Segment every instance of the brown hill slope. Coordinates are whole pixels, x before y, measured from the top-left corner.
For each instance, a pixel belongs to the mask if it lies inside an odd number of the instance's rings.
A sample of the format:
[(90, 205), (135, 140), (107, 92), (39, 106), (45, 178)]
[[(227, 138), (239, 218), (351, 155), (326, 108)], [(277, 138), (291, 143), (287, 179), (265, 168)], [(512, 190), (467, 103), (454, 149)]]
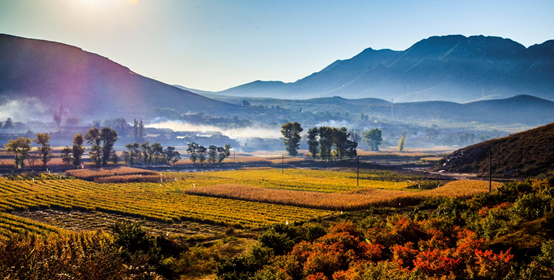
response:
[(554, 171), (554, 123), (504, 137), (480, 143), (460, 149), (447, 156), (440, 161), (435, 168), (438, 171), (443, 170), (447, 172), (477, 173), (483, 175), (488, 174), (489, 165), (488, 154), (490, 149), (492, 152), (492, 172), (494, 177), (527, 177), (552, 172)]
[(79, 48), (59, 43), (0, 34), (0, 103), (12, 100), (34, 100), (46, 106), (43, 115), (49, 115), (63, 103), (69, 110), (71, 115), (94, 118), (120, 117), (135, 118), (152, 116), (154, 108), (173, 108), (180, 112), (204, 112), (212, 114), (238, 109), (238, 106), (210, 99), (139, 75), (127, 68), (99, 55), (87, 52)]

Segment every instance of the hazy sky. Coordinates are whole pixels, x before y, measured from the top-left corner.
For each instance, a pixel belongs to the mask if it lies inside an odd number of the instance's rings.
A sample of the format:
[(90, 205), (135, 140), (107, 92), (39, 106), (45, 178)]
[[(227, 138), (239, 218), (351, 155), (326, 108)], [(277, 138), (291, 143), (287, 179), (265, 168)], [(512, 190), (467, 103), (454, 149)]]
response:
[(348, 59), (366, 48), (403, 50), (420, 40), (431, 36), (452, 34), (500, 36), (510, 38), (527, 46), (554, 39), (554, 0), (503, 1), (470, 0), (458, 1), (442, 0), (300, 1), (284, 1), (254, 0), (250, 1), (216, 0), (189, 1), (185, 0), (0, 0), (0, 33), (60, 42), (77, 46), (87, 51), (99, 54), (128, 67), (138, 73), (167, 83), (207, 90), (221, 90), (256, 80), (277, 80), (291, 82), (318, 71), (337, 59)]

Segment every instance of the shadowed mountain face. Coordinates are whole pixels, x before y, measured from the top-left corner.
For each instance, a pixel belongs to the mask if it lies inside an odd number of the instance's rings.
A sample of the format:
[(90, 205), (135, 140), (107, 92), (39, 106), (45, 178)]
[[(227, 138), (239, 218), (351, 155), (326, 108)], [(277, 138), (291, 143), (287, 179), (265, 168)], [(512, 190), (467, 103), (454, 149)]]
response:
[(493, 176), (504, 177), (518, 177), (523, 178), (548, 173), (552, 174), (554, 170), (554, 145), (554, 123), (504, 137), (487, 141), (460, 149), (447, 156), (440, 161), (435, 168), (438, 171), (443, 170), (449, 172), (478, 173), (482, 175), (488, 174), (489, 164), (488, 154), (491, 150), (492, 158), (492, 172)]
[[(153, 116), (153, 108), (173, 108), (181, 112), (205, 112), (214, 115), (223, 114), (229, 110), (235, 110), (237, 106), (214, 100), (138, 75), (127, 68), (96, 54), (86, 52), (79, 48), (59, 43), (29, 39), (0, 34), (0, 105), (15, 100), (20, 100), (22, 105), (39, 110), (27, 112), (34, 117), (47, 117), (46, 121), (50, 121), (54, 110), (60, 107), (61, 103), (69, 110), (69, 114), (83, 118), (95, 118), (124, 117), (129, 119)], [(21, 110), (26, 108), (16, 108)]]
[(451, 36), (431, 37), (418, 42), (405, 51), (379, 50), (367, 49), (350, 59), (336, 61), (324, 69), (293, 83), (269, 82), (258, 81), (219, 92), (221, 94), (237, 96), (254, 96), (297, 99), (332, 96), (341, 96), (347, 98), (363, 98), (370, 97), (403, 102), (435, 100), (465, 102), (482, 99), (505, 98), (522, 94), (527, 94), (547, 99), (554, 100), (554, 39), (528, 48), (514, 41), (497, 37), (449, 35)]

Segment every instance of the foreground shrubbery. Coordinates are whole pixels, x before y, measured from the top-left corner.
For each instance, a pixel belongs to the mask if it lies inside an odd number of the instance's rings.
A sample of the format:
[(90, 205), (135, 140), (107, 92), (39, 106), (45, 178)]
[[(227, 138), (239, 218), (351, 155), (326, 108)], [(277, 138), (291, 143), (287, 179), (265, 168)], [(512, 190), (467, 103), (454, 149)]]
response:
[(149, 266), (144, 257), (137, 257), (130, 259), (125, 259), (118, 248), (113, 242), (113, 236), (100, 232), (67, 235), (55, 235), (47, 237), (32, 235), (14, 235), (7, 239), (0, 241), (0, 278), (5, 279), (130, 279), (153, 279), (155, 274)]
[(127, 222), (118, 222), (112, 227), (113, 235), (100, 231), (81, 233), (66, 233), (43, 235), (32, 233), (15, 234), (8, 237), (0, 237), (0, 279), (118, 279), (180, 279), (180, 275), (195, 276), (203, 276), (213, 274), (222, 257), (229, 257), (234, 256), (242, 252), (244, 246), (238, 238), (232, 236), (234, 231), (230, 230), (231, 235), (206, 247), (197, 246), (189, 248), (182, 241), (162, 236), (154, 236), (150, 234), (139, 223)]
[(100, 232), (76, 234), (54, 234), (44, 237), (33, 235), (16, 235), (0, 241), (0, 278), (9, 279), (146, 279), (158, 278), (177, 279), (184, 275), (197, 277), (215, 274), (221, 279), (480, 279), (554, 279), (554, 179), (505, 184), (493, 193), (479, 195), (470, 199), (456, 198), (440, 198), (428, 199), (416, 207), (401, 209), (376, 208), (370, 211), (342, 216), (338, 222), (321, 221), (299, 224), (275, 225), (260, 235), (257, 244), (241, 255), (243, 246), (230, 230), (229, 236), (208, 246), (189, 248), (174, 240), (149, 235), (139, 224), (119, 223), (113, 227), (113, 236)]
[[(376, 212), (348, 217), (326, 229), (318, 228), (317, 234), (309, 236), (307, 232), (313, 225), (274, 226), (260, 237), (260, 243), (244, 256), (229, 259), (217, 265), (220, 279), (552, 279), (554, 275), (554, 233), (551, 228), (554, 217), (554, 179), (506, 184), (491, 194), (480, 195), (468, 200), (456, 199), (441, 199), (429, 200), (403, 215), (380, 215)], [(528, 223), (540, 223), (534, 229)]]

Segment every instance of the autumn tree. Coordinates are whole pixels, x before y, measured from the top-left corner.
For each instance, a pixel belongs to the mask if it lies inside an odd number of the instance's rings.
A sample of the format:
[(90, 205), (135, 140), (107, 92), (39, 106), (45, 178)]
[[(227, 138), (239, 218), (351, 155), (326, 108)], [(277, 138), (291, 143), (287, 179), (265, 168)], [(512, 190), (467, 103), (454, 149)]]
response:
[(25, 160), (27, 157), (31, 149), (30, 142), (31, 144), (31, 139), (24, 137), (19, 137), (19, 138), (15, 140), (9, 139), (8, 143), (4, 144), (8, 152), (13, 152), (15, 155), (15, 169), (22, 168), (25, 166)]
[(37, 133), (36, 135), (36, 139), (32, 140), (37, 144), (41, 146), (39, 147), (38, 148), (39, 154), (41, 155), (41, 159), (43, 163), (43, 165), (45, 168), (47, 163), (50, 159), (52, 154), (52, 149), (49, 141), (51, 136), (47, 133)]
[(381, 145), (383, 140), (382, 137), (382, 133), (380, 129), (376, 128), (365, 132), (364, 137), (365, 140), (368, 145), (372, 151), (379, 151), (379, 145)]
[(282, 126), (281, 132), (284, 139), (285, 149), (290, 156), (296, 156), (298, 153), (299, 143), (301, 138), (300, 134), (303, 130), (298, 122), (291, 123), (289, 122)]
[(76, 134), (74, 137), (73, 141), (73, 145), (71, 149), (72, 154), (72, 163), (75, 168), (80, 168), (82, 164), (82, 157), (84, 154), (86, 148), (83, 145), (84, 141), (84, 137), (80, 134)]
[(401, 152), (405, 149), (404, 148), (406, 137), (406, 131), (402, 131), (402, 135), (399, 141), (398, 146), (399, 151)]

